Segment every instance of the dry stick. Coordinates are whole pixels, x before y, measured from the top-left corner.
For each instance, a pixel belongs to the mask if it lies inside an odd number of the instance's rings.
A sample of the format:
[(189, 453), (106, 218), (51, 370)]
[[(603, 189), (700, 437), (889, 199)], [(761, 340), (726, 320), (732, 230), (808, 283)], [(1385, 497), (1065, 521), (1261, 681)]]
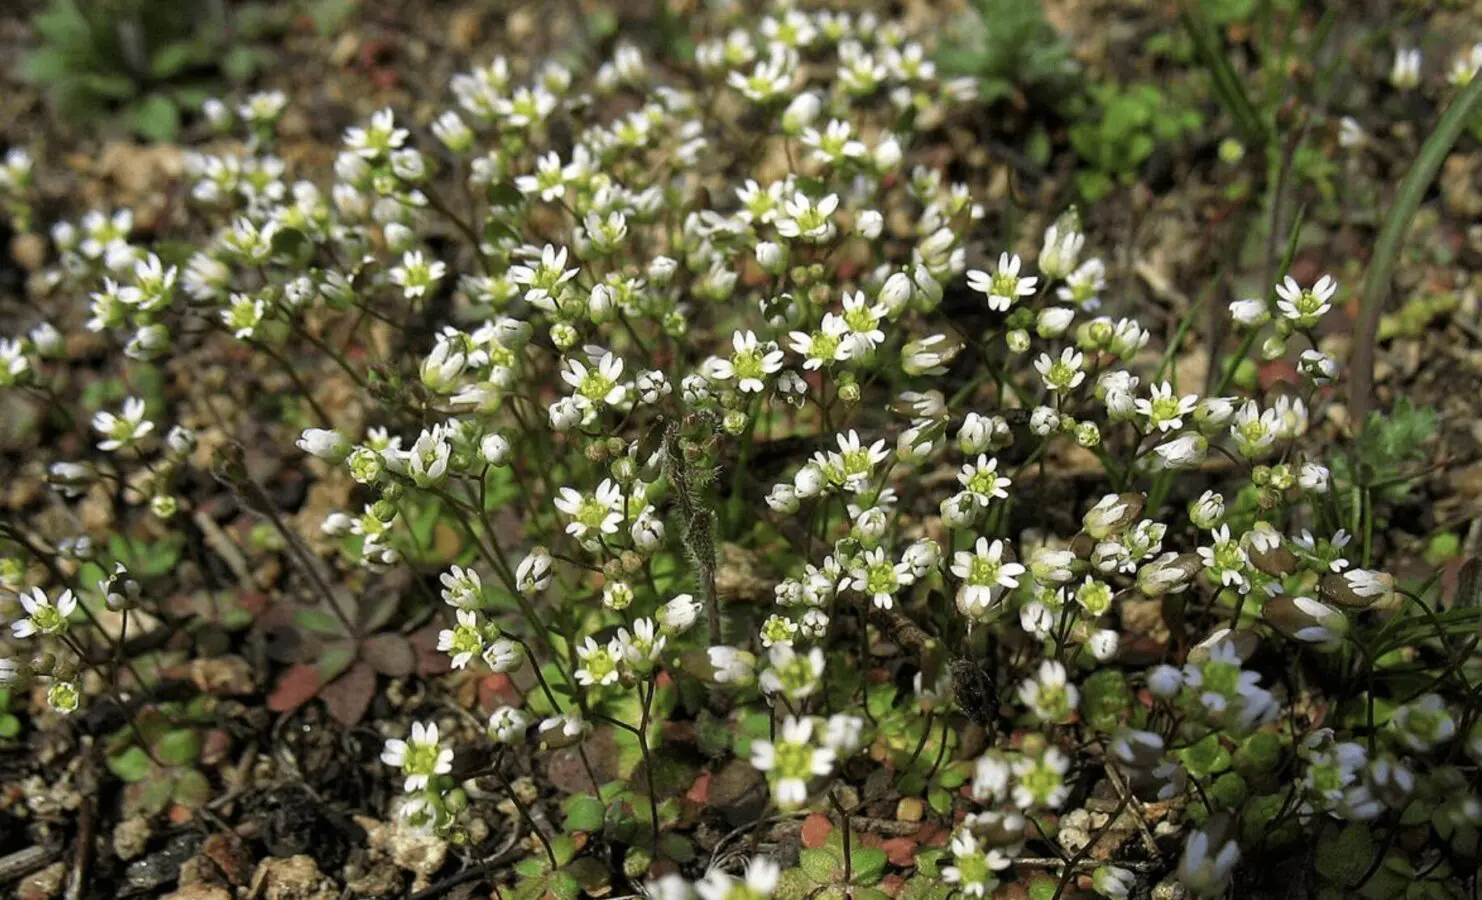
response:
[(1391, 275), (1398, 261), (1406, 233), (1424, 195), (1454, 143), (1466, 126), (1482, 99), (1482, 78), (1473, 78), (1450, 105), (1420, 151), (1401, 183), (1380, 234), (1365, 283), (1357, 335), (1352, 357), (1350, 384), (1349, 416), (1359, 430), (1363, 430), (1372, 398), (1373, 372), (1380, 315), (1389, 292)]

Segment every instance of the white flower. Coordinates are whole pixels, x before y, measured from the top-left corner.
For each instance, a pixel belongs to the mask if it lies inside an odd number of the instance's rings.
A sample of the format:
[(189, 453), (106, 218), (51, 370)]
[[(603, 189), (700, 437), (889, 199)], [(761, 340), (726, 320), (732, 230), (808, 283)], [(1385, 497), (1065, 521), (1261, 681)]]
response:
[(999, 879), (995, 873), (1009, 867), (1012, 859), (999, 848), (982, 846), (973, 831), (966, 827), (959, 827), (953, 833), (949, 848), (953, 858), (953, 864), (944, 866), (941, 871), (942, 880), (957, 887), (963, 895), (973, 897), (986, 897), (999, 887)]
[(100, 450), (110, 451), (126, 447), (131, 447), (154, 430), (154, 423), (145, 419), (145, 404), (142, 399), (131, 397), (125, 399), (120, 416), (106, 411), (100, 411), (94, 417), (92, 422), (94, 429), (106, 437), (98, 445)]
[(553, 577), (553, 563), (550, 552), (537, 546), (520, 563), (516, 571), (516, 586), (523, 593), (529, 594), (542, 592), (549, 587)]
[(1071, 273), (1075, 267), (1081, 250), (1084, 244), (1084, 234), (1058, 220), (1046, 229), (1038, 262), (1038, 267), (1045, 276), (1052, 280), (1062, 278)]
[(592, 495), (584, 495), (568, 487), (562, 487), (553, 503), (557, 508), (571, 518), (565, 529), (567, 533), (580, 538), (593, 531), (603, 534), (615, 534), (623, 518), (621, 511), (624, 502), (621, 487), (610, 479), (604, 479)]
[(999, 475), (997, 468), (997, 459), (979, 455), (976, 462), (964, 464), (957, 477), (958, 481), (980, 507), (987, 506), (993, 498), (1008, 499), (1007, 487), (1011, 485), (1011, 479)]
[(446, 275), (446, 264), (436, 260), (428, 262), (421, 251), (410, 251), (404, 254), (401, 265), (392, 268), (389, 273), (391, 281), (402, 288), (405, 297), (411, 301), (425, 296)]
[(422, 362), (419, 372), (421, 382), (433, 392), (442, 394), (451, 393), (455, 387), (456, 380), (463, 372), (468, 361), (461, 340), (442, 337), (436, 341), (431, 352)]
[(478, 620), (477, 613), (470, 609), (457, 609), (455, 627), (441, 630), (438, 637), (437, 649), (451, 656), (453, 669), (463, 669), (474, 656), (482, 655), (484, 648), (483, 636)]
[(440, 425), (422, 432), (409, 450), (400, 456), (406, 467), (406, 472), (419, 487), (429, 487), (440, 483), (446, 475), (451, 458), (452, 447), (450, 443), (448, 430)]
[(1232, 838), (1218, 843), (1208, 829), (1196, 830), (1189, 836), (1178, 869), (1179, 881), (1194, 894), (1204, 896), (1220, 894), (1224, 892), (1240, 856), (1239, 847)]
[(409, 740), (388, 739), (381, 755), (381, 762), (401, 769), (406, 776), (404, 790), (409, 793), (426, 788), (431, 776), (448, 774), (452, 769), (453, 751), (440, 743), (437, 725), (433, 723), (412, 722)]
[(1410, 703), (1404, 704), (1395, 710), (1391, 723), (1403, 743), (1416, 752), (1425, 752), (1452, 739), (1456, 732), (1456, 723), (1439, 694), (1430, 693)]
[[(814, 647), (804, 654), (796, 653), (790, 644), (778, 644), (770, 649), (768, 656), (769, 667), (760, 675), (759, 683), (763, 691), (769, 694), (780, 693), (790, 700), (799, 700), (811, 695), (820, 687), (825, 664), (822, 648)], [(715, 664), (715, 656), (712, 650), (712, 664)]]
[(853, 589), (869, 596), (876, 607), (889, 610), (894, 605), (894, 595), (901, 587), (913, 584), (914, 576), (910, 566), (904, 563), (894, 563), (886, 556), (884, 548), (877, 547), (867, 551), (857, 558), (855, 566), (850, 569)]
[(822, 107), (821, 100), (816, 93), (809, 91), (797, 95), (782, 112), (781, 121), (783, 132), (790, 135), (800, 134), (804, 128), (812, 125), (817, 119)]
[(342, 462), (351, 450), (349, 442), (334, 429), (309, 428), (305, 429), (295, 444), (298, 448), (315, 457), (334, 463)]
[(781, 370), (784, 353), (773, 344), (761, 344), (753, 331), (736, 331), (732, 337), (733, 353), (729, 360), (715, 358), (708, 368), (707, 374), (714, 379), (724, 381), (735, 380), (739, 389), (744, 393), (758, 393), (765, 389), (765, 378)]
[(1136, 399), (1135, 407), (1138, 412), (1148, 419), (1149, 428), (1155, 428), (1165, 433), (1179, 429), (1183, 423), (1183, 416), (1193, 413), (1198, 401), (1197, 395), (1190, 394), (1180, 398), (1174, 396), (1171, 384), (1165, 382), (1150, 386), (1150, 399)]
[(1071, 347), (1065, 347), (1058, 361), (1047, 354), (1040, 354), (1035, 363), (1035, 368), (1040, 374), (1048, 391), (1063, 392), (1074, 389), (1083, 382), (1085, 375), (1082, 367), (1084, 360), (1083, 355)]
[(1314, 349), (1308, 349), (1301, 354), (1298, 364), (1298, 370), (1312, 380), (1315, 385), (1322, 386), (1332, 383), (1338, 377), (1339, 371), (1337, 363), (1330, 357)]
[(707, 653), (715, 681), (721, 684), (730, 684), (740, 687), (751, 683), (756, 677), (756, 657), (751, 653), (727, 646), (709, 647)]
[(1278, 308), (1284, 317), (1303, 328), (1311, 328), (1331, 307), (1331, 301), (1337, 291), (1337, 284), (1331, 276), (1323, 275), (1311, 289), (1304, 289), (1289, 275), (1275, 289), (1278, 296)]
[(488, 721), (487, 732), (492, 740), (501, 744), (508, 744), (523, 736), (530, 723), (529, 717), (519, 709), (509, 706), (500, 706), (491, 714)]
[(1023, 277), (1019, 275), (1022, 264), (1019, 256), (1001, 253), (996, 271), (990, 274), (981, 270), (970, 270), (967, 274), (969, 289), (988, 295), (989, 309), (997, 311), (1006, 311), (1021, 298), (1035, 295), (1038, 277)]
[[(695, 890), (702, 900), (763, 900), (772, 896), (777, 888), (781, 873), (779, 864), (763, 855), (751, 859), (746, 867), (744, 881), (740, 881), (716, 868), (708, 870), (703, 878), (695, 884)], [(678, 900), (678, 898), (654, 898), (654, 900)]]
[(1330, 488), (1331, 478), (1329, 469), (1321, 464), (1308, 462), (1302, 465), (1298, 477), (1298, 484), (1304, 490), (1320, 494), (1326, 494)]
[(38, 634), (56, 635), (64, 633), (68, 627), (68, 620), (78, 604), (71, 590), (64, 590), (54, 604), (39, 587), (33, 587), (29, 593), (21, 592), (18, 597), (26, 616), (11, 623), (13, 635), (20, 640)]
[(1150, 692), (1156, 697), (1163, 699), (1170, 699), (1178, 693), (1183, 684), (1183, 673), (1179, 668), (1165, 664), (1157, 666), (1148, 672), (1147, 681)]
[(1099, 294), (1106, 288), (1105, 275), (1105, 265), (1096, 257), (1082, 263), (1066, 279), (1064, 284), (1057, 289), (1057, 297), (1063, 302), (1071, 303), (1084, 310), (1093, 311), (1101, 305)]
[(583, 643), (577, 645), (576, 652), (580, 663), (574, 672), (577, 682), (585, 686), (614, 684), (619, 676), (618, 664), (619, 654), (615, 653), (611, 645), (604, 646), (597, 644), (592, 637), (588, 636)]
[(1092, 872), (1092, 889), (1109, 900), (1128, 900), (1132, 890), (1136, 885), (1136, 875), (1127, 869), (1111, 865), (1101, 865)]
[(702, 605), (689, 594), (679, 594), (659, 608), (655, 615), (661, 627), (667, 632), (673, 634), (680, 634), (686, 631), (697, 621)]
[(832, 772), (836, 756), (835, 750), (825, 747), (815, 747), (812, 743), (814, 725), (812, 719), (789, 716), (782, 724), (776, 742), (756, 739), (752, 743), (752, 764), (757, 770), (765, 773), (772, 788), (773, 799), (783, 810), (795, 808), (806, 801), (808, 782), (813, 778), (825, 776)]
[(627, 394), (627, 387), (620, 380), (624, 367), (623, 359), (604, 351), (594, 368), (589, 368), (573, 356), (566, 358), (561, 374), (562, 379), (574, 389), (576, 396), (589, 405), (601, 404), (616, 405), (622, 404)]
[(1231, 302), (1229, 309), (1232, 320), (1238, 325), (1245, 328), (1255, 328), (1265, 324), (1270, 318), (1270, 313), (1266, 301), (1258, 298), (1248, 298)]
[(439, 577), (443, 587), (441, 593), (442, 599), (451, 606), (462, 609), (476, 609), (481, 605), (483, 600), (481, 578), (474, 569), (454, 565)]
[(796, 238), (811, 243), (825, 243), (833, 239), (837, 232), (837, 226), (830, 218), (840, 205), (837, 194), (828, 194), (815, 204), (809, 197), (801, 192), (796, 192), (784, 201), (782, 213), (774, 224), (778, 233), (785, 237)]
[(1192, 467), (1202, 462), (1208, 449), (1208, 440), (1201, 435), (1187, 433), (1157, 446), (1154, 451), (1159, 457), (1164, 466), (1170, 469), (1179, 469)]
[(1419, 85), (1422, 56), (1421, 51), (1417, 48), (1397, 49), (1390, 75), (1390, 84), (1398, 90), (1405, 91), (1412, 90)]
[(1066, 668), (1055, 660), (1043, 660), (1040, 665), (1036, 676), (1023, 682), (1018, 689), (1018, 698), (1041, 720), (1047, 723), (1059, 723), (1067, 721), (1076, 709), (1079, 697), (1077, 688), (1068, 682)]
[(1087, 646), (1095, 659), (1101, 662), (1111, 661), (1117, 654), (1119, 647), (1119, 635), (1115, 630), (1103, 629), (1093, 633), (1087, 642)]
[(1003, 561), (1004, 543), (998, 539), (991, 542), (985, 537), (978, 537), (973, 551), (959, 551), (954, 554), (951, 572), (963, 581), (957, 592), (957, 607), (962, 614), (973, 619), (981, 619), (995, 604), (1006, 589), (1018, 586), (1018, 576), (1024, 573), (1025, 567), (1019, 563)]

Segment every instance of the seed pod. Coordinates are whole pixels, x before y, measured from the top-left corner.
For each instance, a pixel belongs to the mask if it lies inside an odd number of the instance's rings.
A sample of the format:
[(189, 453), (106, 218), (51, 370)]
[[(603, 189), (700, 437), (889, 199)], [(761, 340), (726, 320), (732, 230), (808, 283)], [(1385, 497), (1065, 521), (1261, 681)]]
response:
[(1180, 554), (1168, 552), (1142, 567), (1137, 574), (1137, 586), (1145, 596), (1154, 599), (1184, 591), (1202, 568), (1202, 562), (1196, 553)]
[(1182, 765), (1170, 762), (1148, 769), (1136, 769), (1127, 771), (1128, 784), (1132, 794), (1140, 800), (1146, 802), (1157, 802), (1169, 800), (1183, 794), (1187, 787), (1187, 773)]
[(1188, 662), (1198, 664), (1208, 661), (1211, 648), (1224, 641), (1230, 641), (1234, 646), (1237, 658), (1243, 661), (1251, 658), (1259, 647), (1260, 640), (1258, 634), (1246, 629), (1235, 630), (1220, 629), (1191, 649), (1188, 656)]
[(1070, 549), (1080, 560), (1089, 560), (1092, 555), (1097, 544), (1097, 540), (1085, 532), (1081, 532), (1070, 541)]
[(986, 846), (1000, 847), (1018, 844), (1023, 841), (1028, 825), (1027, 819), (1016, 811), (986, 811), (970, 818), (972, 831), (981, 838)]
[(1117, 533), (1136, 521), (1143, 510), (1146, 500), (1143, 494), (1130, 492), (1117, 495), (1105, 495), (1083, 518), (1084, 531), (1098, 542)]
[(966, 658), (957, 658), (951, 666), (956, 703), (974, 723), (986, 729), (991, 727), (997, 717), (998, 697), (991, 676), (980, 663)]
[(1331, 573), (1325, 574), (1320, 581), (1319, 590), (1324, 600), (1346, 609), (1364, 609), (1391, 601), (1395, 595), (1394, 577), (1386, 573), (1368, 570), (1356, 569), (1341, 574)]
[(1123, 765), (1129, 768), (1143, 770), (1152, 769), (1163, 761), (1165, 744), (1161, 736), (1154, 732), (1129, 729), (1123, 729), (1114, 738), (1111, 745), (1111, 753)]
[(1282, 634), (1297, 641), (1322, 645), (1336, 645), (1347, 632), (1348, 624), (1347, 619), (1338, 609), (1308, 597), (1290, 597), (1283, 595), (1271, 599), (1263, 607), (1262, 616), (1265, 621)]
[(1282, 544), (1278, 543), (1273, 547), (1263, 548), (1253, 543), (1246, 550), (1254, 568), (1270, 577), (1281, 578), (1295, 571), (1299, 563), (1297, 557)]

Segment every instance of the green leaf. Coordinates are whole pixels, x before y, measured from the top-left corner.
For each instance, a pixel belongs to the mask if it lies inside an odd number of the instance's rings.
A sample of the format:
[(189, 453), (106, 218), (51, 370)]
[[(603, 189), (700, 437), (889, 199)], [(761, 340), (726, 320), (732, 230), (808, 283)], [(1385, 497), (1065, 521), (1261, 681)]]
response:
[(0, 714), (0, 739), (8, 739), (13, 738), (21, 731), (21, 725), (20, 721), (15, 715), (8, 714)]
[(18, 68), (18, 75), (22, 80), (32, 84), (45, 85), (58, 81), (65, 77), (69, 68), (67, 59), (63, 54), (52, 48), (43, 46), (25, 56)]
[(319, 673), (321, 684), (327, 685), (346, 671), (355, 660), (356, 654), (354, 646), (346, 641), (346, 644), (326, 647), (314, 664)]
[(1362, 423), (1367, 418), (1373, 375), (1374, 351), (1382, 309), (1390, 292), (1392, 276), (1412, 220), (1422, 200), (1455, 142), (1482, 103), (1482, 78), (1473, 78), (1453, 100), (1422, 147), (1400, 184), (1373, 251), (1364, 286), (1361, 310), (1351, 365), (1350, 408)]
[(518, 208), (524, 204), (524, 196), (512, 183), (506, 182), (490, 183), (486, 191), (486, 197), (491, 207), (496, 208)]
[(221, 62), (221, 70), (232, 82), (242, 82), (250, 79), (264, 60), (261, 54), (249, 47), (241, 46), (236, 46), (226, 53)]
[(573, 795), (565, 802), (565, 813), (564, 830), (568, 832), (596, 832), (602, 828), (606, 815), (606, 806), (596, 797), (589, 795)]
[(163, 80), (173, 77), (195, 63), (198, 57), (198, 47), (192, 40), (184, 40), (165, 45), (156, 51), (150, 61), (150, 73), (154, 78)]
[(799, 864), (806, 875), (817, 884), (829, 884), (837, 881), (838, 876), (842, 869), (842, 861), (832, 852), (824, 848), (802, 849), (799, 859)]
[(877, 720), (885, 717), (892, 707), (898, 691), (893, 685), (885, 684), (869, 690), (867, 701), (867, 708), (872, 717)]
[(942, 848), (929, 848), (920, 850), (916, 853), (915, 862), (917, 872), (926, 876), (936, 877), (939, 873), (939, 862), (948, 852)]
[(347, 636), (344, 627), (337, 617), (323, 610), (315, 608), (300, 608), (293, 611), (293, 619), (295, 624), (309, 631), (319, 635), (338, 638)]
[(78, 86), (92, 95), (113, 100), (125, 100), (138, 95), (139, 87), (134, 80), (124, 75), (115, 75), (87, 72), (78, 74), (75, 79)]
[(928, 803), (932, 810), (941, 815), (945, 815), (950, 812), (952, 805), (952, 795), (946, 790), (938, 787), (930, 790), (927, 796)]
[(569, 836), (563, 834), (553, 837), (550, 844), (558, 866), (566, 866), (574, 857), (577, 849), (575, 843)]
[(138, 805), (139, 811), (149, 815), (154, 815), (164, 811), (172, 801), (177, 777), (172, 773), (162, 773), (160, 777), (152, 778), (139, 784), (140, 790)]
[(313, 248), (313, 243), (301, 230), (293, 228), (283, 228), (276, 232), (272, 241), (272, 251), (274, 256), (283, 258), (291, 261), (306, 260)]
[(952, 886), (944, 883), (937, 878), (923, 874), (908, 879), (903, 887), (899, 896), (900, 900), (943, 900), (954, 891)]
[(1180, 14), (1181, 23), (1191, 39), (1197, 57), (1210, 74), (1216, 96), (1235, 122), (1247, 142), (1263, 146), (1267, 141), (1266, 129), (1259, 114), (1246, 93), (1242, 83), (1232, 67), (1218, 36), (1211, 27), (1186, 8)]
[(1339, 886), (1353, 887), (1369, 868), (1374, 858), (1375, 848), (1373, 839), (1368, 827), (1361, 823), (1352, 823), (1340, 828), (1333, 826), (1326, 829), (1318, 841), (1314, 863), (1316, 871), (1329, 881)]
[(174, 801), (188, 808), (200, 808), (210, 801), (214, 793), (211, 784), (204, 774), (195, 769), (189, 769), (179, 774), (175, 781), (171, 796)]
[(146, 752), (136, 745), (129, 747), (119, 754), (108, 757), (106, 763), (110, 771), (126, 783), (134, 783), (142, 781), (150, 775), (153, 765)]
[(1275, 771), (1283, 756), (1284, 744), (1280, 737), (1271, 732), (1257, 732), (1244, 740), (1234, 754), (1233, 762), (1235, 770), (1248, 777)]
[(557, 871), (550, 875), (547, 886), (549, 893), (558, 900), (577, 900), (581, 893), (581, 885), (577, 878), (571, 873), (564, 871)]
[(155, 744), (155, 756), (164, 764), (181, 766), (193, 764), (199, 757), (201, 746), (201, 740), (197, 732), (191, 729), (175, 729), (164, 734)]
[(1229, 767), (1231, 762), (1231, 754), (1225, 749), (1217, 733), (1212, 733), (1193, 745), (1178, 751), (1178, 755), (1193, 776), (1204, 778), (1223, 771)]
[(671, 860), (684, 865), (695, 859), (696, 853), (694, 843), (686, 836), (673, 832), (669, 832), (661, 835), (659, 844), (661, 852)]
[(179, 129), (179, 111), (175, 104), (165, 96), (153, 95), (142, 100), (130, 108), (127, 114), (127, 119), (133, 131), (148, 140), (158, 142), (168, 142), (174, 138)]
[(1083, 684), (1081, 708), (1087, 722), (1093, 729), (1110, 734), (1120, 726), (1122, 717), (1132, 706), (1133, 697), (1124, 675), (1116, 669), (1103, 668), (1091, 675)]
[(877, 848), (858, 848), (851, 853), (851, 875), (855, 884), (873, 885), (881, 879), (888, 861), (888, 855), (884, 850)]

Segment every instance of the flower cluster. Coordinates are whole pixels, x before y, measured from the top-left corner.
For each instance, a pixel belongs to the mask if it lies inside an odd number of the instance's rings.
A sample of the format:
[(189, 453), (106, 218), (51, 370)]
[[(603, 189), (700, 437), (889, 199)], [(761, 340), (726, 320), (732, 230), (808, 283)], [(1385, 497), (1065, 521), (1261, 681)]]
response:
[[(1448, 836), (1482, 823), (1472, 792), (1482, 737), (1455, 686), (1467, 683), (1456, 627), (1373, 562), (1373, 486), (1323, 447), (1315, 412), (1341, 374), (1320, 327), (1341, 296), (1334, 277), (1280, 280), (1228, 305), (1240, 346), (1197, 391), (1130, 302), (1107, 289), (1113, 260), (1075, 209), (1035, 218), (1034, 235), (998, 246), (982, 186), (955, 182), (927, 147), (974, 100), (975, 82), (944, 78), (900, 22), (789, 8), (701, 41), (682, 80), (625, 42), (587, 78), (552, 61), (531, 69), (501, 57), (458, 76), (425, 130), (390, 108), (345, 131), (330, 173), (293, 171), (272, 145), (282, 97), (210, 107), (219, 132), (243, 126), (241, 149), (190, 155), (190, 204), (209, 231), (189, 252), (145, 242), (127, 209), (56, 225), (52, 290), (85, 308), (83, 327), (150, 371), (187, 352), (234, 353), (295, 390), (291, 437), (306, 468), (334, 499), (303, 536), (285, 524), (245, 458), (227, 452), (232, 433), (149, 383), (96, 405), (47, 477), (65, 501), (114, 491), (151, 511), (158, 529), (199, 527), (188, 486), (201, 430), (213, 430), (211, 475), (281, 530), (282, 548), (307, 583), (412, 583), (454, 673), (498, 674), (499, 698), (477, 736), (497, 761), (484, 773), (455, 772), (452, 725), (417, 719), (380, 756), (402, 779), (401, 817), (415, 828), (456, 835), (481, 794), (470, 782), (550, 750), (570, 750), (601, 791), (587, 748), (597, 728), (616, 735), (621, 780), (646, 767), (615, 806), (646, 807), (652, 848), (680, 816), (651, 786), (673, 715), (727, 724), (706, 732), (706, 755), (747, 760), (776, 810), (840, 809), (837, 781), (869, 765), (896, 771), (867, 781), (862, 805), (920, 791), (944, 819), (956, 811), (939, 876), (963, 894), (987, 897), (1048, 842), (1062, 859), (1076, 829), (1044, 827), (1102, 785), (1124, 811), (1164, 802), (1183, 846), (1164, 873), (1202, 896), (1229, 886), (1253, 830), (1411, 816), (1412, 802), (1442, 802)], [(144, 602), (125, 567), (92, 589), (44, 591), (19, 563), (2, 571), (23, 612), (8, 627), (15, 640), (47, 647), (34, 667), (0, 659), (0, 681), (39, 676), (58, 712), (78, 708), (87, 648), (73, 640), (94, 593), (111, 612)], [(68, 352), (58, 327), (45, 322), (0, 342), (0, 386), (49, 395)], [(692, 888), (705, 900), (770, 897), (782, 877), (773, 861), (755, 859), (740, 880), (714, 869)], [(1323, 718), (1286, 672), (1306, 664), (1348, 686)], [(1082, 873), (1106, 897), (1132, 895), (1141, 874), (1103, 859)], [(1294, 358), (1292, 382), (1267, 390), (1237, 374), (1253, 359)], [(19, 193), (31, 166), (18, 156), (0, 169), (0, 195)], [(672, 874), (651, 885), (656, 894), (688, 897), (692, 886)], [(1392, 80), (1413, 85), (1419, 61), (1406, 56)]]

